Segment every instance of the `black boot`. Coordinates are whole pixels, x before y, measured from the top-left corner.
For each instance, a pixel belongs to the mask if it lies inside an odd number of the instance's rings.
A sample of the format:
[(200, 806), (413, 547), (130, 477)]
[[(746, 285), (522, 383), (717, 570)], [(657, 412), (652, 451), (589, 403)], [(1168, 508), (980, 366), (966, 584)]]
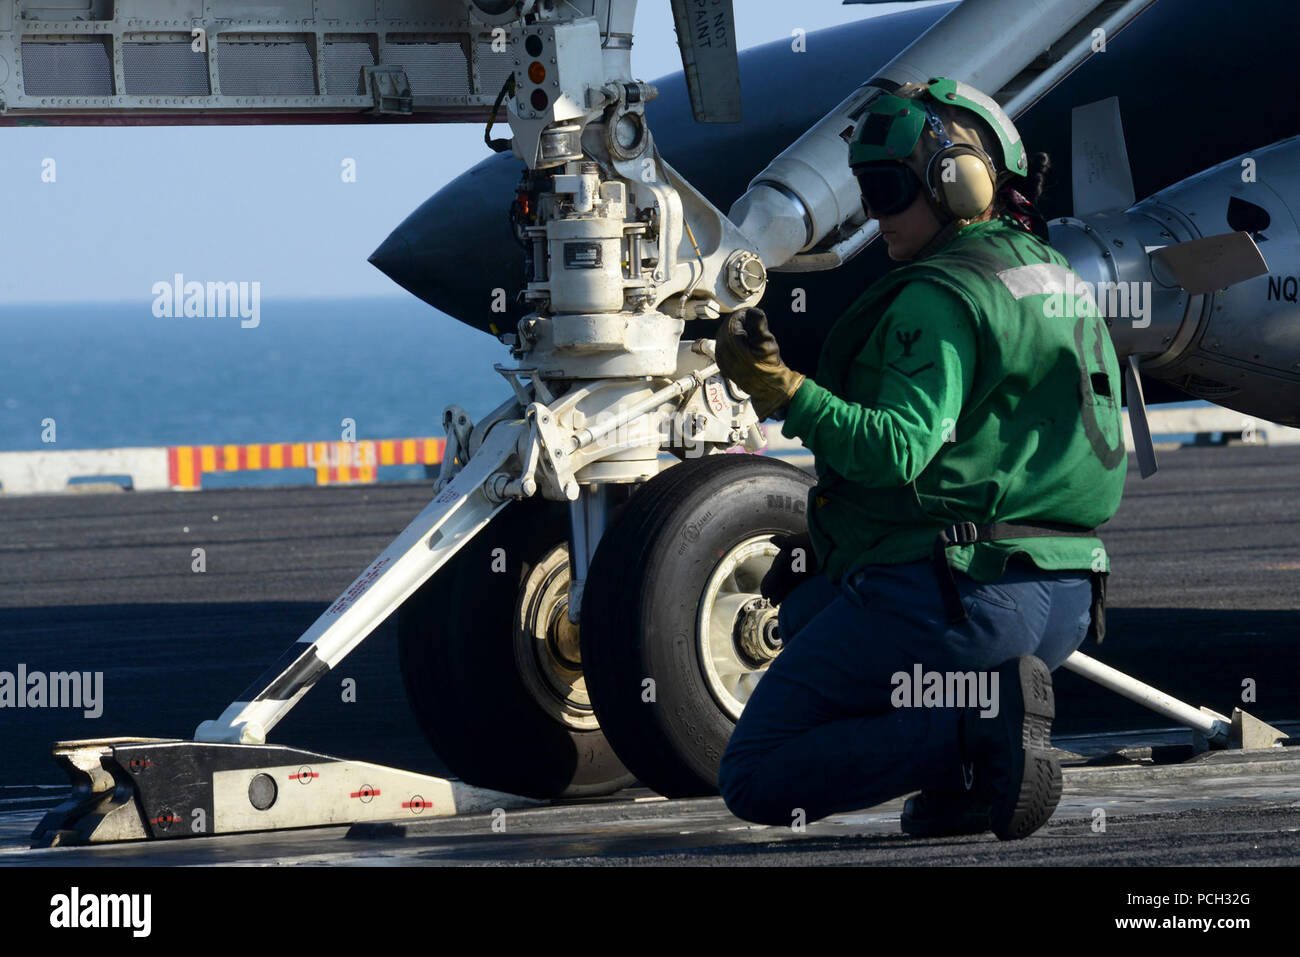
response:
[(991, 805), (987, 797), (977, 791), (956, 789), (929, 789), (907, 798), (900, 819), (902, 833), (920, 837), (957, 836), (983, 833), (990, 830)]
[(1038, 657), (1026, 656), (1006, 661), (999, 669), (999, 712), (994, 718), (984, 718), (971, 708), (963, 714), (963, 740), (966, 759), (974, 764), (974, 776), (977, 789), (987, 795), (991, 803), (990, 824), (995, 834), (1003, 840), (1024, 838), (1044, 824), (1055, 810), (1062, 792), (1061, 770), (1050, 744), (1050, 727), (1055, 711), (1050, 671)]

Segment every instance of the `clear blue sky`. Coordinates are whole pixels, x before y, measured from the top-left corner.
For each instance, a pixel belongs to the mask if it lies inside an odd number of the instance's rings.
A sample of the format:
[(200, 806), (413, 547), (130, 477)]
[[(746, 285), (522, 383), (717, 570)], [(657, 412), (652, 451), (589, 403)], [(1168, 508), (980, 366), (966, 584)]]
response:
[[(369, 125), (361, 126), (269, 127), (0, 128), (0, 209), (5, 210), (0, 237), (0, 304), (22, 302), (152, 301), (151, 285), (180, 271), (190, 280), (261, 281), (263, 298), (407, 295), (366, 262), (366, 257), (407, 214), (449, 181), (487, 156), (480, 125)], [(738, 33), (742, 49), (789, 36), (796, 27), (811, 32), (905, 6), (901, 4), (843, 7), (834, 0), (738, 0)], [(637, 75), (650, 80), (681, 69), (667, 2), (643, 0), (638, 9), (633, 65)], [(340, 173), (343, 158), (356, 159), (357, 182), (342, 183)], [(56, 161), (56, 183), (41, 182), (42, 162), (48, 157)], [(845, 94), (866, 77), (844, 77)]]

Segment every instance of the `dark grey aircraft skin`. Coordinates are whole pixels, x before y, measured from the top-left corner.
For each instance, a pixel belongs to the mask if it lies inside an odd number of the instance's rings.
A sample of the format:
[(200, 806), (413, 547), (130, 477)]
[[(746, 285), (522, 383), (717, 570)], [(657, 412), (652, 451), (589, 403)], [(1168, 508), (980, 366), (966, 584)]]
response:
[[(1119, 97), (1136, 196), (1140, 199), (1226, 159), (1300, 132), (1300, 77), (1295, 48), (1300, 9), (1292, 0), (1254, 0), (1248, 3), (1159, 0), (1015, 121), (1029, 152), (1046, 151), (1054, 164), (1039, 208), (1047, 219), (1071, 214), (1070, 109), (1115, 95)], [(654, 81), (661, 94), (646, 110), (662, 155), (724, 213), (768, 162), (953, 6), (937, 5), (869, 19), (808, 35), (806, 53), (794, 53), (786, 39), (741, 54), (744, 121), (714, 126), (694, 122), (682, 74)], [(369, 260), (396, 282), (441, 311), (486, 332), (490, 323), (509, 333), (527, 310), (513, 301), (506, 315), (491, 312), (492, 289), (505, 288), (511, 296), (525, 285), (523, 250), (514, 241), (507, 213), (524, 164), (508, 153), (490, 156), (438, 192), (400, 224)], [(824, 334), (847, 306), (892, 265), (881, 243), (874, 242), (844, 267), (817, 273), (772, 273), (762, 305), (790, 365), (813, 374)], [(1143, 376), (1147, 403), (1193, 399), (1172, 385)], [(1244, 227), (1227, 222), (1226, 201), (1223, 223), (1199, 222), (1205, 236)], [(807, 313), (791, 312), (793, 289), (805, 289)], [(710, 323), (688, 323), (687, 337), (711, 335)]]

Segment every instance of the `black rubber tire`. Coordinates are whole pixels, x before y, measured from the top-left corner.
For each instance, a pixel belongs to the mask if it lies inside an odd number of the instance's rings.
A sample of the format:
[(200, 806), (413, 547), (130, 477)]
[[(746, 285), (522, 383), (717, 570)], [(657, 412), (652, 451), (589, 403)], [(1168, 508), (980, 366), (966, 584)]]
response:
[[(806, 530), (805, 502), (814, 478), (796, 467), (762, 456), (725, 454), (686, 461), (659, 474), (637, 493), (601, 538), (583, 594), (581, 642), (586, 689), (601, 725), (620, 758), (644, 785), (670, 798), (717, 794), (717, 770), (735, 723), (709, 692), (698, 652), (697, 613), (707, 582), (720, 557), (753, 535), (799, 533)], [(655, 702), (643, 702), (643, 681), (654, 678)]]
[[(544, 710), (522, 681), (515, 658), (514, 619), (521, 588), (533, 566), (557, 545), (567, 541), (569, 508), (563, 503), (529, 500), (509, 505), (398, 610), (399, 659), (408, 700), (422, 732), (451, 773), (469, 784), (539, 798), (603, 795), (635, 783), (600, 730), (585, 731), (568, 727)], [(503, 548), (506, 572), (492, 572), (493, 549)]]

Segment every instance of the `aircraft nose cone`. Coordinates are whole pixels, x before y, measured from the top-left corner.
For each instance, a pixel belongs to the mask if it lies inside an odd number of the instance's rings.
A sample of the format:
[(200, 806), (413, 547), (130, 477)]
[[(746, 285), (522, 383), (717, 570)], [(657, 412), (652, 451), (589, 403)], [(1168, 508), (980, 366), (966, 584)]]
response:
[[(449, 183), (410, 214), (367, 259), (400, 286), (440, 311), (486, 332), (512, 328), (524, 311), (514, 300), (515, 292), (525, 285), (523, 251), (516, 241), (506, 212), (519, 177), (520, 165), (514, 158), (503, 154), (490, 157)], [(503, 297), (506, 303), (506, 312), (499, 311)]]
[(409, 283), (415, 278), (410, 244), (403, 232), (402, 228), (398, 226), (368, 258), (368, 262), (404, 288), (409, 288)]

